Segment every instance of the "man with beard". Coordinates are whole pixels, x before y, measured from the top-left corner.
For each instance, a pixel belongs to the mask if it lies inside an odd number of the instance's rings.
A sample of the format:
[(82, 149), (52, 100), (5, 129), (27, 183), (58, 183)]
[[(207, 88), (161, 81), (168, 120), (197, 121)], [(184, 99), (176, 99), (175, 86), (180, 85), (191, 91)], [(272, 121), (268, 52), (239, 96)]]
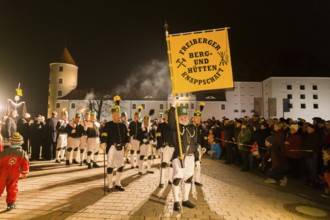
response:
[[(191, 188), (195, 165), (196, 167), (200, 166), (199, 154), (198, 149), (198, 144), (196, 140), (196, 133), (193, 125), (189, 123), (187, 108), (184, 106), (178, 106), (177, 109), (179, 127), (177, 132), (177, 124), (175, 114), (175, 110), (173, 107), (169, 112), (169, 123), (173, 139), (175, 150), (173, 154), (173, 158), (172, 162), (173, 168), (173, 180), (172, 189), (174, 200), (174, 204), (173, 211), (181, 211), (181, 206), (179, 200), (179, 196), (181, 181), (183, 181), (182, 188), (182, 206), (189, 208), (193, 208), (196, 206), (189, 201), (189, 195)], [(180, 135), (181, 143), (179, 143), (179, 139), (178, 135)]]

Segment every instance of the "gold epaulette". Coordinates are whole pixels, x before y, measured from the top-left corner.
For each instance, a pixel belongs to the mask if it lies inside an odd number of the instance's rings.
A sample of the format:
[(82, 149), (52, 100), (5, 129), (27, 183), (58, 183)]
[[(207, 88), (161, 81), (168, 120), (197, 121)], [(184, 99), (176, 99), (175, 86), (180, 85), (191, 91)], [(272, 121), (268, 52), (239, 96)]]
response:
[(156, 135), (156, 137), (161, 137), (161, 133), (159, 132), (157, 132)]
[(101, 137), (107, 137), (108, 136), (106, 132), (103, 132), (101, 135)]

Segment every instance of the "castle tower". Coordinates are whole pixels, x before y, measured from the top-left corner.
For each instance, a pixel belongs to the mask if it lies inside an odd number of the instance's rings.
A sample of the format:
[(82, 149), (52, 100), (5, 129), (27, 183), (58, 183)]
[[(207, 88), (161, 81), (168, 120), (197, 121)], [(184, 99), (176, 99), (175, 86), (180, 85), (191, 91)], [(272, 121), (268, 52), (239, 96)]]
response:
[(51, 115), (52, 111), (56, 111), (60, 114), (63, 107), (58, 99), (66, 95), (77, 87), (78, 75), (78, 67), (71, 55), (66, 47), (65, 47), (62, 53), (58, 62), (50, 63), (49, 91), (48, 98), (48, 117), (52, 116)]

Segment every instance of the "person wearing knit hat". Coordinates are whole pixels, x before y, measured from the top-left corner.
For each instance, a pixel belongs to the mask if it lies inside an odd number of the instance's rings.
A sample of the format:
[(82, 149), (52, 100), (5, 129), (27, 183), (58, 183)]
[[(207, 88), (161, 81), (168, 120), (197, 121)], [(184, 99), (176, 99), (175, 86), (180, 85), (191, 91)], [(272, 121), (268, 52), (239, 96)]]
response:
[(150, 117), (153, 115), (154, 111), (150, 110), (149, 114), (145, 115), (143, 119), (143, 122), (141, 127), (138, 131), (137, 138), (140, 142), (140, 156), (138, 162), (139, 170), (138, 174), (141, 175), (144, 173), (143, 166), (144, 159), (146, 156), (147, 160), (147, 173), (151, 173), (152, 174), (155, 172), (151, 170), (152, 149), (152, 142), (156, 140), (155, 139), (156, 137), (152, 134), (151, 130), (150, 121)]
[[(198, 144), (199, 159), (200, 163), (202, 159), (202, 148), (206, 148), (208, 137), (208, 136), (203, 128), (201, 124), (201, 120), (202, 112), (205, 106), (205, 104), (204, 102), (200, 102), (198, 110), (195, 110), (193, 118), (193, 126), (196, 133), (196, 140)], [(201, 168), (200, 164), (198, 167), (196, 164), (194, 171), (194, 183), (197, 187), (198, 186), (202, 187), (203, 185), (201, 182), (201, 177), (200, 179), (201, 172)]]
[(64, 160), (65, 149), (67, 145), (67, 138), (68, 134), (67, 133), (66, 128), (69, 122), (67, 119), (68, 116), (67, 111), (66, 112), (64, 108), (61, 113), (61, 119), (57, 121), (56, 129), (58, 132), (58, 136), (56, 150), (55, 163), (60, 163), (60, 160)]
[(20, 175), (24, 179), (29, 171), (29, 166), (30, 166), (27, 153), (23, 150), (21, 146), (23, 143), (23, 137), (18, 132), (14, 132), (10, 138), (11, 145), (3, 150), (5, 151), (0, 152), (0, 198), (6, 187), (7, 195), (6, 199), (7, 205), (7, 211), (8, 211), (16, 207), (16, 202), (18, 191), (18, 183)]
[(140, 153), (139, 145), (140, 147), (140, 142), (141, 141), (137, 140), (137, 133), (140, 128), (141, 128), (142, 124), (139, 120), (140, 118), (140, 113), (142, 110), (142, 106), (140, 106), (139, 105), (137, 113), (136, 111), (133, 118), (133, 121), (131, 121), (128, 128), (129, 134), (130, 138), (131, 136), (130, 143), (130, 160), (131, 168), (132, 170), (135, 166), (137, 169), (137, 165), (139, 158), (138, 160)]
[(79, 164), (77, 160), (77, 156), (78, 150), (80, 144), (80, 140), (84, 132), (84, 128), (80, 122), (81, 117), (81, 113), (76, 113), (74, 119), (69, 122), (66, 128), (66, 129), (68, 136), (66, 150), (66, 165), (70, 165), (71, 163), (71, 155), (72, 157), (72, 163), (75, 164)]
[[(181, 206), (179, 200), (180, 189), (182, 192), (182, 206), (189, 208), (193, 208), (196, 206), (189, 201), (189, 196), (191, 188), (194, 172), (195, 166), (200, 167), (199, 153), (198, 150), (197, 135), (194, 128), (194, 125), (190, 124), (189, 123), (187, 107), (185, 106), (180, 106), (176, 108), (176, 111), (173, 107), (169, 112), (169, 125), (172, 131), (178, 130), (177, 129), (175, 117), (177, 111), (179, 125), (178, 132), (174, 134), (177, 136), (180, 135), (181, 140), (181, 144), (177, 143), (176, 138), (174, 140), (174, 146), (175, 150), (173, 154), (173, 158), (172, 162), (173, 168), (173, 180), (172, 189), (174, 201), (173, 211), (181, 211)], [(181, 184), (180, 184), (183, 180), (182, 189), (180, 188)], [(184, 169), (183, 169), (182, 165), (184, 163)]]
[(286, 186), (288, 178), (284, 175), (288, 170), (288, 163), (282, 151), (280, 146), (272, 136), (270, 136), (265, 139), (265, 144), (268, 149), (269, 149), (262, 159), (262, 163), (258, 166), (263, 167), (264, 167), (266, 163), (270, 158), (271, 160), (271, 167), (266, 173), (267, 179), (263, 182), (268, 183), (275, 183), (279, 181), (281, 186)]
[[(126, 125), (120, 121), (120, 100), (121, 100), (119, 96), (115, 96), (114, 100), (116, 104), (111, 108), (112, 116), (112, 121), (106, 123), (103, 128), (101, 134), (101, 143), (100, 147), (107, 155), (107, 173), (108, 185), (107, 192), (120, 191), (125, 191), (121, 184), (121, 178), (124, 166), (124, 150), (127, 144), (129, 143), (130, 139), (128, 131)], [(113, 186), (113, 172), (115, 168), (117, 168), (115, 186)]]

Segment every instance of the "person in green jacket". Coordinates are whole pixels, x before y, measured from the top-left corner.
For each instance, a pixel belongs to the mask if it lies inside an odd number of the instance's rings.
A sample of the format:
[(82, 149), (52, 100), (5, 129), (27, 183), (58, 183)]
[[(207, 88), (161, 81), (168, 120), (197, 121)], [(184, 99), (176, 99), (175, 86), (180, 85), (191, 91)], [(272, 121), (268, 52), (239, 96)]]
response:
[(251, 143), (251, 131), (249, 127), (247, 126), (247, 122), (245, 121), (243, 121), (241, 126), (241, 130), (238, 136), (238, 141), (237, 139), (238, 147), (238, 148), (240, 152), (243, 164), (241, 171), (246, 172), (250, 170), (249, 161), (250, 147), (246, 145), (250, 145)]

